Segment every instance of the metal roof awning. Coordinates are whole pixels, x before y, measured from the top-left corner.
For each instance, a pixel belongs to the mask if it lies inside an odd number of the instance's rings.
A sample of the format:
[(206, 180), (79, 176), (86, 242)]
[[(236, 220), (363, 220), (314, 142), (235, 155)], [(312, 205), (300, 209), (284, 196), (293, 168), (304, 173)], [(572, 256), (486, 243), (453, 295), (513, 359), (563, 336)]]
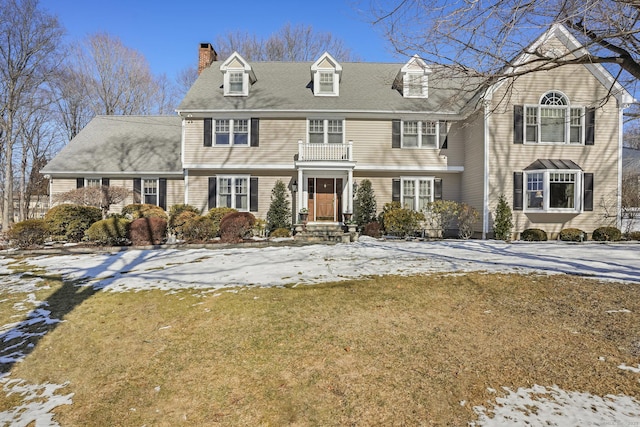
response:
[(580, 166), (571, 160), (561, 159), (538, 159), (525, 168), (525, 170), (547, 170), (551, 169), (556, 170), (583, 170)]

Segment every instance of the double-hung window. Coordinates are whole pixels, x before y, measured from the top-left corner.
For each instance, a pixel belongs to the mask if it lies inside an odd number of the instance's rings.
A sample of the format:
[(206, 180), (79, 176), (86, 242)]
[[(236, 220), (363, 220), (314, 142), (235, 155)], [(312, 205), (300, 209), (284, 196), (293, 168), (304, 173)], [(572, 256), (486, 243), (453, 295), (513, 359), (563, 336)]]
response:
[(236, 209), (240, 211), (248, 211), (249, 209), (248, 201), (249, 197), (249, 180), (247, 177), (227, 176), (218, 177), (218, 196), (217, 207), (227, 207)]
[(439, 135), (446, 135), (447, 123), (445, 122), (431, 121), (403, 121), (402, 126), (402, 148), (438, 148)]
[(401, 179), (401, 196), (402, 194), (401, 204), (404, 208), (419, 211), (426, 209), (428, 204), (433, 201), (433, 186), (434, 178), (414, 177), (405, 177)]
[(319, 93), (326, 94), (334, 94), (334, 75), (333, 71), (328, 72), (319, 72)]
[[(248, 146), (250, 138), (250, 120), (246, 119), (216, 119), (213, 127), (214, 131), (213, 141), (215, 146), (227, 146), (231, 145)], [(205, 135), (205, 146), (209, 146), (206, 141), (210, 136)], [(207, 129), (205, 126), (205, 134), (207, 133)]]
[(309, 119), (308, 123), (309, 127), (309, 143), (316, 143), (318, 144), (323, 143), (342, 144), (344, 141), (343, 120), (339, 119)]
[(527, 105), (524, 109), (525, 143), (568, 144), (585, 144), (585, 107), (571, 107), (567, 97), (560, 92), (552, 91), (542, 96), (539, 105)]
[(405, 78), (404, 89), (404, 95), (407, 97), (423, 97), (424, 80), (427, 78), (421, 73), (407, 73)]
[(158, 205), (158, 181), (155, 179), (142, 179), (142, 202), (146, 204)]
[(229, 72), (229, 94), (242, 94), (244, 91), (243, 86), (244, 76), (244, 72), (239, 72), (233, 71), (235, 72)]
[(579, 196), (581, 194), (582, 176), (581, 171), (554, 170), (546, 170), (542, 171), (529, 171), (525, 172), (526, 197), (525, 208), (528, 211), (574, 212), (579, 212), (581, 204)]
[(100, 187), (101, 185), (101, 179), (99, 178), (86, 178), (85, 181), (85, 187)]

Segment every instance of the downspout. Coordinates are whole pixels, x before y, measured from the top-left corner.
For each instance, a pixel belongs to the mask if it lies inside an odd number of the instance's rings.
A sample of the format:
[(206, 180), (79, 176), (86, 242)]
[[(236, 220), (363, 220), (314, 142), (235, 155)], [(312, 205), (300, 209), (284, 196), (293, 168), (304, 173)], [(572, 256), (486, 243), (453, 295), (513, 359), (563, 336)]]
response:
[(624, 120), (623, 117), (623, 112), (627, 105), (625, 104), (619, 104), (619, 120), (618, 155), (618, 161), (617, 202), (616, 225), (617, 229), (621, 229), (622, 225), (622, 180), (623, 172), (622, 168), (623, 164), (623, 134), (624, 136), (623, 127)]

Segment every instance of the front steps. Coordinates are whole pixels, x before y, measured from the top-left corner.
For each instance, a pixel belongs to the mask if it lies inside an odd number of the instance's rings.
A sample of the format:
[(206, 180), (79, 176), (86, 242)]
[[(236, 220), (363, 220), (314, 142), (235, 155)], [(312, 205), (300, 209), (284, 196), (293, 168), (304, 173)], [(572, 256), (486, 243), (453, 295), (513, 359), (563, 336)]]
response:
[(329, 223), (319, 222), (310, 222), (306, 224), (296, 224), (295, 227), (296, 232), (293, 239), (304, 241), (313, 242), (338, 242), (347, 243), (356, 240), (357, 234), (354, 226), (345, 226), (341, 223), (327, 222)]

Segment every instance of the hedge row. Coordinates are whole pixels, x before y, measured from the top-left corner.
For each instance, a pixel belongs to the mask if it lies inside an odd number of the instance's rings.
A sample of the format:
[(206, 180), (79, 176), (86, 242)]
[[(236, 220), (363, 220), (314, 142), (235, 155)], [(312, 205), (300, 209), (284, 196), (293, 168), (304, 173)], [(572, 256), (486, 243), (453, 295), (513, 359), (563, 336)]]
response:
[[(597, 241), (618, 241), (622, 239), (622, 233), (617, 227), (600, 227), (594, 230), (592, 234), (592, 240)], [(567, 228), (560, 231), (557, 239), (564, 241), (570, 241), (579, 242), (587, 240), (587, 234), (582, 230), (575, 228)], [(526, 241), (544, 241), (548, 240), (547, 233), (543, 230), (535, 228), (530, 228), (524, 230), (520, 235), (520, 239)], [(629, 239), (636, 240), (640, 237), (640, 233), (630, 233), (628, 237)]]

